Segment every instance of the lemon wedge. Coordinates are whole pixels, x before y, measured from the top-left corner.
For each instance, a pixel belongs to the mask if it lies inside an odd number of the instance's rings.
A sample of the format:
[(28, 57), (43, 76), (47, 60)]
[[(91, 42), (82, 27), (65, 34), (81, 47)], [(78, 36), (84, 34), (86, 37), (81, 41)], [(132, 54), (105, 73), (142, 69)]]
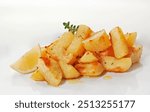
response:
[(23, 74), (27, 74), (33, 72), (37, 69), (38, 60), (41, 56), (41, 52), (40, 47), (41, 46), (37, 45), (23, 55), (20, 59), (15, 62), (14, 64), (10, 65), (11, 67), (12, 68), (16, 71)]

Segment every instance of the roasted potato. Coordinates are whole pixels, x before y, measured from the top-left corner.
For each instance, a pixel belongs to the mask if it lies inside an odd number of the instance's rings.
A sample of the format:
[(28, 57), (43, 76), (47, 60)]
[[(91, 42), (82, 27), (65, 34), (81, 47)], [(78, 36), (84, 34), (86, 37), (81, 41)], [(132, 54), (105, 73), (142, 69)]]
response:
[(76, 56), (75, 56), (71, 53), (64, 55), (64, 57), (62, 57), (61, 61), (63, 61), (68, 64), (74, 64), (75, 63), (77, 59)]
[(76, 61), (76, 56), (75, 56), (71, 53), (67, 53), (65, 49), (64, 48), (59, 46), (59, 45), (54, 46), (56, 45), (48, 47), (48, 51), (47, 52), (53, 59), (58, 60), (56, 61), (62, 60), (67, 63), (72, 64)]
[(101, 52), (95, 52), (100, 56), (114, 56), (114, 52), (112, 46), (110, 47), (106, 50)]
[(116, 58), (122, 58), (127, 55), (128, 55), (129, 51), (128, 46), (125, 39), (124, 33), (122, 31), (120, 27), (115, 27), (115, 28), (111, 30), (110, 34), (112, 43), (113, 51), (114, 49), (114, 54)]
[(43, 47), (41, 49), (41, 57), (49, 57), (50, 55), (47, 51), (47, 46)]
[(81, 75), (80, 74), (72, 65), (68, 64), (63, 61), (59, 61), (60, 66), (63, 72), (63, 78), (68, 79), (77, 78)]
[(85, 50), (82, 43), (82, 39), (80, 38), (74, 38), (72, 42), (68, 48), (67, 49), (66, 54), (70, 54), (70, 53), (74, 55), (75, 57), (80, 56), (82, 56), (84, 54)]
[(137, 33), (135, 32), (131, 33), (129, 33), (125, 34), (126, 41), (129, 47), (132, 47), (135, 43), (137, 35)]
[(55, 46), (51, 49), (50, 49), (48, 53), (49, 53), (52, 58), (58, 61), (61, 60), (65, 53), (65, 49), (59, 46)]
[(91, 52), (90, 51), (86, 51), (84, 55), (77, 61), (80, 63), (89, 63), (93, 62), (98, 61), (97, 57)]
[(93, 31), (87, 26), (85, 25), (79, 25), (79, 27), (76, 33), (76, 37), (81, 38), (84, 40), (90, 36)]
[(75, 54), (69, 53), (68, 53), (64, 47), (62, 47), (58, 44), (54, 44), (56, 43), (52, 44), (51, 46), (47, 47), (47, 52), (53, 59), (58, 60), (56, 61), (62, 60), (67, 63), (72, 64), (76, 61), (76, 56), (73, 55)]
[(76, 64), (75, 67), (81, 74), (81, 75), (86, 76), (94, 76), (92, 77), (97, 76), (98, 76), (102, 74), (104, 70), (104, 67), (98, 62), (92, 62), (94, 63), (82, 64)]
[(140, 60), (143, 48), (143, 46), (141, 45), (137, 45), (133, 46), (131, 55), (130, 56), (133, 64), (134, 63), (139, 62), (139, 60)]
[(62, 59), (62, 58), (65, 54), (66, 50), (64, 49), (67, 49), (71, 43), (74, 37), (72, 33), (70, 32), (65, 32), (60, 38), (47, 47), (47, 51), (50, 55), (50, 56), (56, 60), (58, 60)]
[(57, 60), (61, 59), (61, 56), (62, 58), (65, 52), (65, 49), (63, 47), (59, 46), (58, 42), (59, 40), (60, 39), (57, 40), (48, 46), (44, 48), (48, 49), (47, 50), (47, 52), (53, 59)]
[(58, 43), (59, 48), (60, 47), (64, 47), (63, 48), (67, 49), (72, 42), (74, 38), (74, 35), (70, 32), (66, 32), (61, 36), (60, 37)]
[(45, 81), (45, 80), (41, 72), (37, 69), (35, 72), (34, 71), (31, 77), (33, 80), (38, 81)]
[(124, 58), (118, 59), (114, 57), (108, 56), (103, 56), (102, 59), (102, 63), (104, 67), (106, 70), (106, 71), (115, 72), (124, 72), (128, 70), (129, 70), (130, 66), (131, 68), (132, 62), (131, 58)]
[(111, 41), (110, 43), (109, 37), (105, 31), (106, 30), (101, 30), (103, 31), (100, 31), (96, 33), (87, 39), (83, 41), (83, 45), (86, 50), (88, 51), (92, 51), (96, 52), (103, 51), (110, 47), (111, 45)]
[(47, 59), (49, 58), (40, 58), (38, 61), (38, 68), (43, 76), (44, 78), (48, 83), (49, 84), (53, 86), (57, 86), (61, 83), (62, 77), (63, 74), (59, 65), (58, 62), (51, 58)]

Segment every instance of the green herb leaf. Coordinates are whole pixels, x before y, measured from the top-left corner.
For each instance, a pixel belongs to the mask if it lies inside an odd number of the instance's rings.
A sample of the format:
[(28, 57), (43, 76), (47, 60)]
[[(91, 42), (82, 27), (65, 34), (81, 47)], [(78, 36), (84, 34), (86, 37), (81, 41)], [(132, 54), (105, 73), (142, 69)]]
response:
[(79, 25), (78, 26), (71, 24), (71, 26), (69, 21), (67, 22), (63, 22), (63, 25), (65, 29), (69, 29), (67, 30), (73, 33), (73, 34), (76, 33), (77, 29), (78, 31)]

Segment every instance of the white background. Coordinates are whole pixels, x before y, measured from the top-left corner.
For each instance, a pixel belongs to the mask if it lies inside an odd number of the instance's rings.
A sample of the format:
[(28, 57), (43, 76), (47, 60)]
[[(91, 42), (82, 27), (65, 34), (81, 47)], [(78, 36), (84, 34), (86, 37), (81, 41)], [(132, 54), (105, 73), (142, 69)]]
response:
[[(150, 29), (150, 4), (149, 0), (83, 0), (29, 0), (0, 0), (0, 94), (41, 94), (150, 94), (150, 74), (149, 76), (150, 70)], [(79, 83), (74, 84), (70, 84), (66, 81), (64, 84), (57, 88), (52, 87), (43, 82), (35, 82), (30, 79), (30, 75), (22, 75), (16, 72), (8, 66), (15, 61), (25, 52), (34, 46), (38, 43), (41, 45), (46, 45), (54, 40), (65, 31), (63, 28), (62, 23), (65, 21), (70, 21), (75, 24), (85, 24), (91, 27), (95, 31), (100, 30), (105, 28), (108, 33), (112, 28), (116, 26), (120, 26), (126, 32), (131, 32), (135, 31), (138, 33), (138, 37), (137, 41), (144, 46), (144, 49), (141, 61), (141, 63), (134, 66), (126, 73), (122, 74), (110, 73), (105, 74), (114, 77), (110, 80), (104, 80), (103, 77), (97, 78), (84, 78), (80, 79)]]

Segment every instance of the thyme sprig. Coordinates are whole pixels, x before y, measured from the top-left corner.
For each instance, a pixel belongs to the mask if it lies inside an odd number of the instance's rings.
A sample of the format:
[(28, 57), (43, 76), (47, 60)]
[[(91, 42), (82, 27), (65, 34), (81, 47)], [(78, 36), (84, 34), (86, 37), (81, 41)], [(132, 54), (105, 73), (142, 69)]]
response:
[(64, 28), (67, 29), (69, 29), (67, 30), (73, 33), (73, 34), (78, 30), (79, 26), (80, 25), (76, 25), (70, 24), (69, 20), (68, 22), (63, 22)]

